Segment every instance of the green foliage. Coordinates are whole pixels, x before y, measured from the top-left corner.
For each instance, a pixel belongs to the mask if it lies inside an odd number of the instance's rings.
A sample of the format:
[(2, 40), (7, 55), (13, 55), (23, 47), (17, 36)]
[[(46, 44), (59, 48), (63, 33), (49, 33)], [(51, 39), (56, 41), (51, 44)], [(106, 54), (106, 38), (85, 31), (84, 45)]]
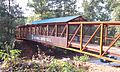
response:
[(5, 61), (14, 60), (12, 59), (18, 58), (19, 54), (20, 56), (21, 51), (17, 49), (12, 49), (14, 50), (9, 50), (9, 52), (8, 52), (5, 50), (0, 50), (0, 59), (1, 59)]
[(120, 46), (120, 40), (118, 40), (116, 44), (116, 46)]
[(120, 19), (120, 0), (107, 0), (107, 4), (108, 2), (107, 7), (110, 11), (111, 16), (112, 20), (119, 21)]
[(119, 22), (120, 18), (120, 0), (83, 0), (82, 6), (84, 9), (84, 13), (85, 17), (89, 19), (90, 20), (94, 20), (101, 21), (112, 20), (110, 19), (114, 20), (118, 20)]
[(93, 21), (105, 21), (110, 20), (110, 15), (109, 11), (106, 7), (106, 1), (104, 0), (88, 0), (90, 1), (86, 0), (83, 0), (82, 6), (84, 10), (84, 14), (87, 19)]
[(34, 60), (34, 62), (30, 60), (28, 61), (23, 59), (17, 58), (6, 62), (4, 65), (4, 67), (2, 67), (3, 71), (14, 72), (85, 72), (85, 69), (84, 68), (80, 66), (81, 67), (77, 67), (68, 62), (64, 62), (59, 60), (54, 59), (54, 60), (49, 63), (51, 64), (44, 64), (45, 60), (43, 63), (43, 61), (35, 62)]
[(85, 72), (85, 70), (80, 68), (78, 69), (71, 64), (67, 62), (64, 62), (55, 60), (53, 61), (52, 61), (47, 70), (47, 72)]
[(85, 62), (88, 61), (89, 57), (90, 56), (85, 55), (83, 56), (76, 56), (72, 58), (77, 61), (81, 61)]
[(27, 23), (29, 24), (33, 22), (31, 21), (39, 20), (41, 15), (37, 14), (34, 14), (34, 16), (28, 16), (27, 19)]
[(41, 19), (49, 18), (54, 17), (61, 17), (62, 16), (75, 15), (80, 13), (75, 9), (77, 9), (76, 2), (76, 0), (31, 0), (34, 2), (28, 3), (28, 6), (34, 8), (34, 10), (35, 14), (39, 14)]
[(25, 20), (24, 22), (24, 17), (22, 15), (23, 12), (21, 10), (21, 6), (20, 8), (18, 4), (17, 3), (16, 5), (14, 1), (16, 0), (9, 0), (10, 1), (8, 5), (7, 2), (8, 4), (8, 0), (3, 0), (2, 0), (0, 4), (0, 48), (5, 48), (5, 44), (9, 44), (10, 46), (10, 44), (13, 40), (15, 35), (15, 27), (20, 24), (24, 24)]
[(16, 58), (16, 59), (8, 61), (5, 66), (5, 67), (2, 68), (2, 70), (6, 72), (6, 71), (9, 72), (39, 72), (40, 70), (40, 68), (38, 64), (34, 62), (29, 61), (18, 58)]
[(40, 70), (40, 68), (38, 64), (34, 63), (34, 62), (29, 64), (29, 61), (28, 63), (26, 62), (22, 62), (24, 63), (19, 63), (15, 65), (13, 65), (13, 72), (17, 72), (15, 71), (20, 72), (39, 72)]

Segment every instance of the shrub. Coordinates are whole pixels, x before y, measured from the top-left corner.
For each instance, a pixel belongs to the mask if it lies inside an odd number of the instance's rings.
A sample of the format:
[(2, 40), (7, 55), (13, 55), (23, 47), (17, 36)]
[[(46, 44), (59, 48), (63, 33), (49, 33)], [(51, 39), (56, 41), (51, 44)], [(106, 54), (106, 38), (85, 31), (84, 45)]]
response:
[(40, 68), (38, 64), (34, 62), (23, 60), (19, 58), (9, 61), (7, 61), (7, 66), (6, 66), (3, 68), (2, 69), (3, 71), (8, 72), (39, 72), (40, 70)]
[(16, 58), (20, 55), (21, 51), (17, 49), (12, 49), (14, 50), (9, 50), (9, 52), (8, 52), (5, 50), (0, 50), (0, 59), (6, 61), (11, 60)]
[(76, 56), (72, 58), (77, 61), (81, 61), (86, 62), (89, 58), (89, 56), (86, 55), (82, 56)]
[(68, 62), (66, 62), (54, 60), (52, 63), (51, 61), (51, 63), (48, 67), (47, 72), (85, 72), (85, 70), (81, 68), (79, 68), (79, 69), (74, 66)]

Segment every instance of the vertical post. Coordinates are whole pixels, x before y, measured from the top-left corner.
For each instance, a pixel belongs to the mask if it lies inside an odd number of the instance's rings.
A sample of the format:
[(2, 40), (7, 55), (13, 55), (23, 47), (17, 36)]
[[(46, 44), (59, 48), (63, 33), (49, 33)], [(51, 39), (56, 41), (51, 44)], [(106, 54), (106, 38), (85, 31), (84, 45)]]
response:
[(28, 28), (29, 33), (28, 33), (30, 36), (30, 25)]
[(19, 38), (21, 38), (21, 28), (19, 28), (19, 35), (20, 33)]
[(21, 26), (21, 39), (23, 34), (22, 28)]
[(49, 26), (47, 24), (47, 37), (49, 34)]
[(38, 31), (39, 29), (37, 24), (36, 29), (36, 33), (38, 36)]
[(16, 27), (16, 32), (15, 37), (18, 38), (19, 38), (19, 29), (20, 28)]
[(24, 39), (26, 35), (26, 27), (24, 27), (23, 29), (24, 35)]
[(100, 36), (100, 57), (102, 55), (103, 49), (103, 29), (104, 25), (103, 24), (99, 24), (101, 25)]
[(68, 47), (69, 35), (69, 26), (70, 25), (66, 24), (66, 36), (67, 42), (66, 46), (68, 49), (69, 45)]
[(37, 34), (36, 31), (37, 33), (37, 28), (36, 24), (34, 28), (35, 30), (35, 36)]
[(81, 22), (80, 27), (81, 25), (80, 32), (80, 49), (82, 52), (82, 48), (83, 36), (83, 24)]
[(42, 26), (40, 24), (39, 29), (39, 35), (42, 35)]
[(22, 26), (22, 38), (24, 38), (24, 28)]
[(32, 36), (32, 26), (30, 26), (30, 32)]
[(27, 30), (26, 26), (24, 30), (25, 31), (25, 35), (24, 38), (26, 38)]
[(22, 27), (22, 38), (24, 38), (24, 27)]
[(27, 25), (26, 30), (26, 39), (29, 34), (29, 29)]
[(105, 28), (105, 45), (107, 45), (107, 41), (108, 33), (108, 25), (106, 25)]
[(25, 29), (26, 30), (24, 26), (23, 28), (23, 38), (25, 38), (25, 31), (26, 33)]
[(27, 30), (26, 26), (24, 30), (25, 30), (25, 37), (26, 39)]
[(57, 32), (58, 28), (57, 24), (55, 24), (55, 35), (57, 38), (57, 34), (58, 30)]

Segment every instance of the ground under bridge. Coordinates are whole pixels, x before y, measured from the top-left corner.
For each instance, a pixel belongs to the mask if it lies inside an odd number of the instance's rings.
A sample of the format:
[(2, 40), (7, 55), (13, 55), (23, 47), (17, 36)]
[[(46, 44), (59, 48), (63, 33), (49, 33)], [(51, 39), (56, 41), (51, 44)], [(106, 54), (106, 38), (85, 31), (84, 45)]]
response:
[(29, 25), (17, 26), (16, 31), (16, 39), (21, 40), (29, 40), (44, 44), (49, 45), (55, 46), (70, 50), (86, 54), (94, 56), (99, 58), (103, 58), (107, 60), (118, 62), (120, 63), (120, 61), (118, 60), (113, 59), (106, 57), (107, 54), (115, 56), (120, 57), (120, 48), (119, 44), (120, 38), (120, 32), (115, 30), (120, 28), (120, 21), (116, 21), (100, 22), (88, 22), (81, 16), (72, 16), (68, 17), (57, 18), (42, 20), (38, 21), (34, 21), (33, 23)]

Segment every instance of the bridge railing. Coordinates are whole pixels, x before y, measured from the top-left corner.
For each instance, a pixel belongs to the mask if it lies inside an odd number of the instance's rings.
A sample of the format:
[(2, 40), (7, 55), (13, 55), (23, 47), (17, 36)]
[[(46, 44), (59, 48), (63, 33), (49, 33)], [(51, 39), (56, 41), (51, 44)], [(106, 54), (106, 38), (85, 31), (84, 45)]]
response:
[[(120, 29), (120, 21), (115, 21), (117, 22), (70, 22), (67, 24), (72, 25), (79, 25), (78, 29), (76, 29), (76, 31), (70, 40), (68, 46), (70, 46), (72, 41), (79, 30), (79, 33), (80, 38), (79, 47), (82, 52), (83, 51), (85, 50), (92, 40), (94, 40), (94, 44), (96, 40), (94, 39), (96, 38), (99, 46), (99, 50), (98, 48), (99, 54), (100, 56), (104, 56), (106, 54), (111, 52), (109, 52), (110, 50), (114, 45), (120, 38), (120, 32), (118, 32), (118, 36), (117, 34), (114, 38), (109, 37), (108, 34), (110, 31), (108, 31), (109, 29), (108, 28), (113, 26), (114, 28), (115, 26), (118, 27), (118, 25)], [(86, 26), (97, 28), (92, 31), (88, 31), (88, 32), (92, 32), (88, 38), (88, 40), (85, 36), (85, 31), (84, 27), (88, 27)], [(119, 55), (120, 57), (120, 54), (113, 53), (111, 54)], [(84, 42), (85, 38), (86, 39), (87, 39), (85, 44)], [(109, 40), (112, 40), (110, 41), (109, 42), (108, 44), (108, 39)], [(111, 33), (113, 31), (114, 33), (115, 29), (114, 32), (112, 29)], [(106, 46), (107, 46), (107, 48), (103, 47)], [(115, 32), (114, 34), (116, 34)]]
[[(67, 48), (72, 47), (76, 48), (76, 47), (80, 49), (80, 51), (85, 51), (87, 48), (88, 50), (90, 49), (94, 51), (99, 53), (99, 56), (104, 56), (106, 54), (112, 54), (120, 56), (120, 54), (113, 50), (118, 50), (120, 49), (115, 49), (112, 47), (116, 45), (115, 44), (120, 38), (120, 32), (116, 33), (118, 34), (116, 35), (115, 29), (111, 29), (110, 31), (110, 28), (120, 27), (120, 21), (116, 21), (114, 22), (76, 22), (60, 23), (43, 24), (30, 25), (18, 26), (16, 29), (16, 39), (20, 39), (24, 40), (24, 39), (28, 40), (32, 40), (38, 42), (46, 44), (48, 44), (61, 47), (65, 47)], [(111, 31), (113, 35), (111, 38), (109, 35), (109, 34)], [(97, 48), (94, 46), (91, 45), (95, 45), (96, 43)], [(95, 48), (90, 48), (90, 47), (94, 47)]]

